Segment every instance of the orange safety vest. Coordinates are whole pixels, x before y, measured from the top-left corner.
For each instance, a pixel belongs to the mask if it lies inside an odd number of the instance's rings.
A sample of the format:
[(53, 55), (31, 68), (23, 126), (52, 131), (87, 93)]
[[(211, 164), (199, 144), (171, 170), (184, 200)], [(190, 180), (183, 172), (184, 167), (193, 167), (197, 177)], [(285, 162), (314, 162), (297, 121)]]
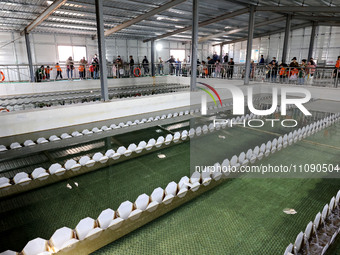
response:
[(291, 76), (292, 75), (296, 74), (297, 76), (298, 72), (298, 69), (294, 68), (291, 72)]
[(58, 70), (56, 71), (62, 71), (61, 67), (59, 66), (61, 65), (57, 65), (54, 67)]
[(284, 75), (286, 70), (285, 68), (281, 68), (279, 73), (280, 75)]
[(50, 74), (50, 71), (54, 68), (45, 68), (45, 72), (46, 74)]
[(338, 68), (340, 68), (340, 60), (337, 60), (336, 63), (335, 67)]

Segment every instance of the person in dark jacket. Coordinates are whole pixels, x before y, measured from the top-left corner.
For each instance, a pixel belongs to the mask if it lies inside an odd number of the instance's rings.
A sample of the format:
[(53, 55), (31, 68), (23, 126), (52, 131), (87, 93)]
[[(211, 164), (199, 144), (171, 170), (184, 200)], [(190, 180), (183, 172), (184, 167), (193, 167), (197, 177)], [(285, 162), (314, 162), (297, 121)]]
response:
[(224, 60), (224, 63), (227, 64), (229, 60), (229, 58), (228, 53), (226, 53), (223, 60)]
[(265, 63), (265, 61), (263, 56), (262, 54), (259, 62), (259, 65), (264, 65)]
[(207, 58), (208, 62), (208, 77), (211, 77), (211, 75), (214, 71), (214, 67), (215, 63), (214, 59), (212, 59), (209, 57)]
[(299, 67), (299, 65), (297, 61), (297, 58), (295, 57), (293, 57), (292, 61), (289, 66), (289, 67), (293, 67), (294, 68)]
[(234, 68), (235, 62), (234, 64), (233, 58), (230, 58), (230, 61), (228, 63), (227, 73), (227, 77), (228, 79), (232, 79), (233, 78)]
[(165, 62), (170, 64), (169, 68), (170, 66), (170, 73), (171, 75), (174, 74), (175, 68), (176, 63), (175, 65), (175, 63), (176, 61), (174, 57), (172, 56), (174, 55), (169, 56), (171, 57)]
[(146, 56), (144, 56), (144, 58), (142, 62), (142, 65), (144, 69), (144, 74), (149, 74), (149, 62)]
[(45, 74), (44, 69), (44, 65), (41, 66), (41, 67), (36, 70), (36, 82), (41, 82), (44, 78)]
[(134, 60), (132, 55), (129, 57), (130, 59), (129, 65), (130, 69), (130, 76), (133, 77), (134, 75)]
[(94, 77), (93, 75), (94, 79), (100, 78), (99, 77), (99, 60), (97, 55), (96, 53), (92, 59), (91, 63), (94, 69)]
[(216, 52), (214, 52), (213, 57), (214, 65), (216, 61), (219, 60), (219, 57)]
[(313, 58), (311, 56), (310, 60), (311, 64), (316, 66), (316, 64)]

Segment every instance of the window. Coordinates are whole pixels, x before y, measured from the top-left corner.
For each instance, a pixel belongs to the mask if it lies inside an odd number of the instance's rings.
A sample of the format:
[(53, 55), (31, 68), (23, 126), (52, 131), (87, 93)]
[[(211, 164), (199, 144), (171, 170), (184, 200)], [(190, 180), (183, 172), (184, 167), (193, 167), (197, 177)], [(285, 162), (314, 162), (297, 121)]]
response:
[(181, 62), (182, 61), (186, 58), (185, 55), (185, 50), (170, 50), (170, 55), (172, 55), (176, 60), (176, 62), (178, 58)]
[(86, 47), (78, 46), (73, 46), (73, 59), (76, 61), (80, 61), (84, 56), (86, 59)]
[(86, 59), (86, 47), (82, 46), (58, 46), (59, 60), (61, 62), (66, 62), (66, 61), (70, 56), (72, 57), (74, 61), (80, 61), (84, 56)]

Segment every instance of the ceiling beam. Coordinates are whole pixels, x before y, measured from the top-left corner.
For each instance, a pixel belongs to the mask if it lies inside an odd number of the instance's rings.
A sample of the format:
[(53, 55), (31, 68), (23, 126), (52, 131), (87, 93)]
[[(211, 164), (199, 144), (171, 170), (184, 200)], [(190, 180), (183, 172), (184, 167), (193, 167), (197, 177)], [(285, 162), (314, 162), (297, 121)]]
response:
[(305, 20), (318, 21), (326, 21), (324, 22), (331, 21), (340, 21), (340, 15), (339, 17), (333, 16), (314, 16), (300, 15), (297, 15), (293, 16), (293, 19)]
[(322, 13), (340, 13), (340, 7), (317, 6), (256, 6), (256, 11), (267, 12), (283, 12), (285, 13), (290, 12), (288, 13), (303, 12)]
[[(201, 43), (208, 40), (217, 38), (218, 37), (224, 36), (248, 30), (248, 26), (244, 26), (246, 27), (243, 27), (219, 33), (210, 35), (199, 39), (199, 43)], [(267, 20), (262, 22), (256, 23), (254, 27), (257, 28), (263, 26), (269, 25), (275, 23), (284, 21), (287, 18), (285, 17), (281, 17), (276, 19), (271, 20)]]
[(108, 30), (107, 29), (104, 33), (105, 36), (108, 36), (112, 34), (130, 26), (146, 19), (175, 6), (182, 3), (186, 1), (187, 0), (172, 0), (172, 1), (159, 7), (152, 10), (148, 12), (137, 17), (127, 21)]
[(56, 0), (48, 7), (34, 20), (19, 34), (24, 35), (25, 33), (29, 33), (31, 31), (40, 24), (46, 19), (55, 11), (63, 5), (67, 0)]
[(331, 22), (333, 21), (329, 22), (324, 21), (326, 22), (324, 22), (320, 21), (322, 22), (318, 22), (318, 26), (336, 26), (336, 27), (340, 26), (340, 22)]
[[(269, 36), (275, 34), (280, 33), (285, 31), (285, 28), (282, 28), (274, 31), (270, 31), (265, 33), (258, 34), (253, 37), (254, 39), (257, 38)], [(248, 37), (243, 37), (245, 38), (241, 38), (230, 41), (228, 41), (221, 43), (215, 44), (212, 46), (223, 45), (231, 44), (248, 40)], [(307, 23), (300, 24), (298, 25), (292, 26), (291, 31), (294, 30), (307, 27), (310, 26), (312, 26), (312, 24), (311, 22), (307, 22)]]
[[(211, 19), (204, 21), (198, 23), (199, 27), (205, 26), (218, 22), (238, 16), (249, 12), (249, 8), (244, 8), (233, 12), (229, 12)], [(171, 32), (152, 38), (144, 40), (143, 42), (147, 42), (153, 40), (158, 40), (164, 38), (181, 33), (192, 29), (192, 26), (188, 26), (183, 28), (175, 30), (176, 31)]]

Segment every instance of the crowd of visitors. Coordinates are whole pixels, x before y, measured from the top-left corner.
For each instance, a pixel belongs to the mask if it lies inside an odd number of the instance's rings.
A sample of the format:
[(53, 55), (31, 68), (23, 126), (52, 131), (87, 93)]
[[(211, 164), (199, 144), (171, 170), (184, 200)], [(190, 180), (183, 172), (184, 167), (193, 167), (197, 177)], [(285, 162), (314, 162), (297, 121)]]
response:
[(296, 57), (292, 57), (290, 64), (282, 63), (279, 64), (275, 57), (265, 66), (266, 70), (266, 77), (267, 81), (276, 82), (279, 75), (279, 81), (282, 83), (296, 83), (302, 85), (306, 83), (309, 84), (312, 82), (316, 68), (316, 64), (313, 58), (311, 58), (307, 61), (306, 59), (302, 59), (300, 65), (298, 62)]
[[(316, 68), (316, 64), (313, 58), (308, 59), (302, 59), (299, 64), (296, 57), (292, 58), (290, 63), (279, 63), (274, 56), (271, 61), (267, 62), (262, 54), (257, 64), (252, 60), (250, 64), (250, 72), (249, 76), (251, 79), (264, 72), (264, 79), (269, 82), (296, 83), (302, 85), (311, 83), (313, 79)], [(232, 57), (230, 59), (228, 53), (220, 57), (216, 52), (212, 56), (207, 57), (206, 61), (197, 59), (197, 75), (203, 78), (212, 78), (233, 79), (235, 64)], [(146, 55), (140, 63), (136, 62), (131, 54), (126, 64), (120, 56), (113, 60), (111, 76), (119, 78), (126, 77), (138, 77), (142, 75), (151, 75), (151, 65)], [(65, 62), (65, 68), (67, 79), (72, 80), (75, 76), (75, 70), (77, 66), (79, 74), (78, 79), (99, 79), (100, 66), (97, 54), (96, 53), (89, 62), (84, 56), (76, 65), (71, 55)], [(191, 72), (190, 56), (182, 60), (171, 56), (168, 60), (164, 61), (160, 56), (155, 64), (155, 72), (159, 75), (164, 75), (164, 66), (167, 64), (169, 68), (169, 74), (179, 76), (188, 76)], [(63, 70), (60, 64), (56, 63), (54, 67), (46, 66), (41, 66), (37, 69), (35, 74), (37, 83), (43, 80), (49, 81), (51, 78), (52, 70), (54, 69), (55, 80), (63, 79)], [(340, 56), (339, 56), (333, 72), (333, 78), (340, 79)], [(242, 70), (242, 78), (245, 78), (245, 69)]]

